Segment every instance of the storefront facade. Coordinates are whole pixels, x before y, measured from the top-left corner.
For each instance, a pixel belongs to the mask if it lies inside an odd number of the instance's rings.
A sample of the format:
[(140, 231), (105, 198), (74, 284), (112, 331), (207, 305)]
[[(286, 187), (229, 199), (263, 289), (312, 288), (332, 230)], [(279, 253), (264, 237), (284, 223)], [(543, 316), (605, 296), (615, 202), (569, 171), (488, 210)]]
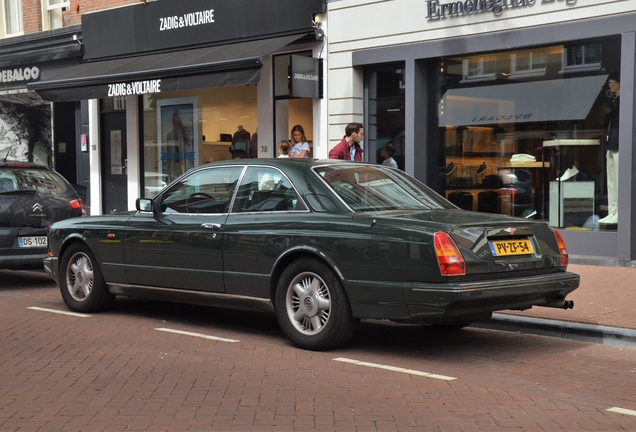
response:
[[(473, 1), (399, 0), (380, 2), (342, 0), (328, 3), (329, 60), (328, 83), (329, 125), (329, 148), (341, 140), (345, 124), (354, 120), (365, 124), (365, 160), (380, 163), (379, 148), (389, 141), (395, 146), (398, 166), (428, 184), (461, 208), (544, 220), (561, 231), (572, 254), (583, 262), (610, 262), (629, 266), (636, 258), (635, 230), (636, 226), (634, 171), (634, 94), (636, 35), (636, 1), (516, 0)], [(363, 25), (349, 27), (352, 17)]]
[[(72, 69), (29, 86), (44, 98), (56, 102), (76, 101), (80, 103), (79, 116), (83, 123), (74, 144), (90, 167), (90, 175), (86, 182), (90, 192), (88, 207), (92, 215), (134, 209), (136, 197), (152, 197), (164, 186), (189, 169), (208, 162), (239, 157), (275, 157), (277, 140), (288, 139), (292, 125), (302, 124), (310, 142), (318, 142), (323, 126), (320, 122), (322, 81), (321, 62), (317, 57), (324, 42), (321, 28), (313, 24), (326, 8), (323, 0), (311, 0), (301, 2), (244, 0), (232, 1), (183, 0), (178, 2), (148, 2), (82, 15), (82, 62)], [(318, 76), (314, 93), (293, 92), (290, 71), (297, 67), (297, 76)]]

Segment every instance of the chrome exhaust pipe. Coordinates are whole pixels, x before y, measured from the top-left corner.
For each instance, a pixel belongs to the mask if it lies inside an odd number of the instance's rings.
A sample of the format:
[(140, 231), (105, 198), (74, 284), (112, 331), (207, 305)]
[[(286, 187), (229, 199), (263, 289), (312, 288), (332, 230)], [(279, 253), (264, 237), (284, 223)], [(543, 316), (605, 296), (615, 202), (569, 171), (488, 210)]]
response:
[(541, 306), (554, 308), (565, 309), (572, 309), (574, 306), (574, 301), (570, 300), (563, 300), (555, 299)]

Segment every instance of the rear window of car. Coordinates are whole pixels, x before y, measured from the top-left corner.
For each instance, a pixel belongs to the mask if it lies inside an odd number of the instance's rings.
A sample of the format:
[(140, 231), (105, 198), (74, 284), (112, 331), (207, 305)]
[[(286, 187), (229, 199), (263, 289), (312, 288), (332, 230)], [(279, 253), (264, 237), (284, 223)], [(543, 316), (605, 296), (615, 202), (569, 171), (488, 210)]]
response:
[(401, 171), (379, 166), (357, 164), (343, 165), (318, 166), (315, 170), (333, 189), (348, 206), (355, 211), (404, 210), (422, 210), (451, 208), (443, 198), (426, 186)]
[(0, 193), (19, 191), (27, 191), (29, 190), (41, 192), (52, 192), (65, 193), (67, 186), (63, 179), (53, 172), (48, 170), (35, 168), (22, 168), (2, 167), (0, 170)]

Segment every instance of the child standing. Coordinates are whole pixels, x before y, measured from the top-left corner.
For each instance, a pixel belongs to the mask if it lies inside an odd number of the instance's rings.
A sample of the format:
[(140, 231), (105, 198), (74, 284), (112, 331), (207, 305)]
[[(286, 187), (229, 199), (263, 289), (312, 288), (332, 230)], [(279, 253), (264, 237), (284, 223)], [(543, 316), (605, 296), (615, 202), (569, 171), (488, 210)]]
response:
[(289, 157), (289, 153), (291, 149), (291, 145), (289, 141), (287, 140), (282, 140), (278, 145), (279, 154), (278, 158), (287, 158)]

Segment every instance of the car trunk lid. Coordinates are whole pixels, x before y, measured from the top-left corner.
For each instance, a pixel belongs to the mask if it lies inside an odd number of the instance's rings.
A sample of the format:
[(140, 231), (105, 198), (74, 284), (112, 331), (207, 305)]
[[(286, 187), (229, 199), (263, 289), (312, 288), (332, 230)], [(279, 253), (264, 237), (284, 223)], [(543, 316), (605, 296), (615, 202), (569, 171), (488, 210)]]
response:
[(479, 214), (479, 220), (475, 220), (476, 213), (442, 209), (416, 212), (391, 211), (368, 213), (364, 216), (375, 220), (376, 224), (387, 223), (398, 227), (402, 224), (410, 229), (416, 225), (430, 232), (447, 232), (456, 244), (465, 262), (466, 276), (486, 274), (544, 270), (553, 272), (555, 268), (564, 267), (567, 262), (562, 255), (563, 246), (560, 247), (553, 229), (543, 222), (493, 214)]

